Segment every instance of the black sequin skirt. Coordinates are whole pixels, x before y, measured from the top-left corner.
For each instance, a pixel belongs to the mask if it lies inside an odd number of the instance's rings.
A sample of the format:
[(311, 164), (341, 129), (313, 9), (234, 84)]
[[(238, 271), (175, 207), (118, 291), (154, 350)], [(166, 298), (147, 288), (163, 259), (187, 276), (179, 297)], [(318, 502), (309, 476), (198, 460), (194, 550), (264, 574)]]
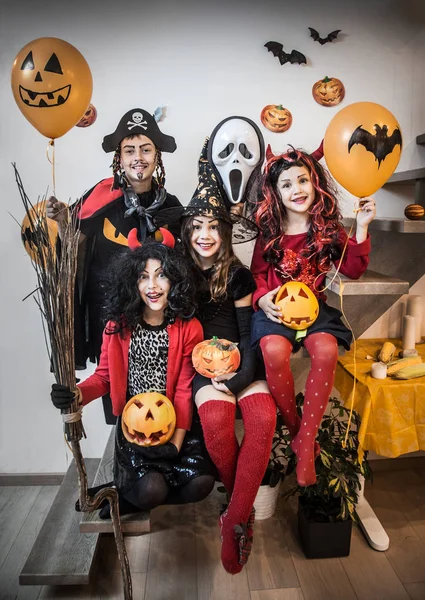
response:
[[(313, 333), (325, 332), (334, 336), (339, 344), (349, 351), (352, 340), (352, 335), (350, 331), (344, 324), (341, 319), (342, 314), (338, 309), (331, 307), (323, 300), (319, 300), (319, 314), (316, 320), (307, 330), (307, 336)], [(260, 309), (253, 315), (251, 323), (251, 341), (254, 348), (257, 349), (262, 338), (268, 335), (279, 335), (288, 339), (293, 345), (293, 351), (295, 352), (299, 350), (303, 343), (304, 337), (297, 341), (295, 338), (297, 331), (289, 328), (283, 324), (274, 322), (268, 319), (263, 310)]]
[(120, 494), (125, 494), (133, 487), (136, 482), (149, 472), (160, 472), (170, 488), (176, 488), (186, 484), (191, 480), (202, 475), (218, 476), (216, 470), (206, 450), (198, 414), (194, 410), (192, 429), (186, 433), (179, 455), (174, 460), (159, 460), (151, 461), (141, 456), (138, 452), (138, 446), (129, 442), (123, 435), (120, 416), (117, 421), (115, 440), (114, 467), (114, 482)]

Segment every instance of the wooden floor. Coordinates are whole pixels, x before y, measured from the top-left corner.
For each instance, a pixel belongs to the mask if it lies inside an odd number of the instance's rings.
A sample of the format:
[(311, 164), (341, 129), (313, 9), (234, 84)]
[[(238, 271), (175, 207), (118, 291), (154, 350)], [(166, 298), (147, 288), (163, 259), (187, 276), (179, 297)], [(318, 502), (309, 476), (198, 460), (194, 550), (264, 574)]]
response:
[[(368, 485), (366, 495), (390, 537), (390, 548), (385, 554), (370, 549), (358, 527), (353, 528), (351, 555), (341, 559), (306, 560), (297, 541), (294, 503), (280, 500), (276, 516), (269, 520), (256, 523), (253, 551), (245, 569), (238, 576), (230, 576), (222, 569), (220, 561), (220, 541), (217, 520), (222, 496), (215, 492), (202, 503), (180, 507), (163, 507), (152, 512), (152, 533), (138, 537), (126, 537), (126, 543), (131, 566), (134, 600), (425, 600), (425, 470), (409, 469), (404, 471), (376, 472), (373, 485)], [(18, 577), (58, 487), (0, 487), (0, 600), (71, 599), (117, 599), (123, 597), (120, 572), (112, 534), (103, 534), (96, 560), (93, 579), (91, 586), (19, 586)]]

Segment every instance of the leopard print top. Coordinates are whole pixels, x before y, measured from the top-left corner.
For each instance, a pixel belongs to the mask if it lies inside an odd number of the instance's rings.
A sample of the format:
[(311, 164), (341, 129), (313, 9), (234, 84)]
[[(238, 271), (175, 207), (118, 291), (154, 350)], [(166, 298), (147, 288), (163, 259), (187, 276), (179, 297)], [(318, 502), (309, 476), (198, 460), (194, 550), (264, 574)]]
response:
[(136, 326), (132, 333), (129, 349), (128, 378), (128, 392), (131, 397), (137, 394), (155, 390), (164, 394), (166, 389), (166, 380), (168, 357), (169, 338), (165, 323), (158, 326), (153, 326), (143, 322), (143, 323)]

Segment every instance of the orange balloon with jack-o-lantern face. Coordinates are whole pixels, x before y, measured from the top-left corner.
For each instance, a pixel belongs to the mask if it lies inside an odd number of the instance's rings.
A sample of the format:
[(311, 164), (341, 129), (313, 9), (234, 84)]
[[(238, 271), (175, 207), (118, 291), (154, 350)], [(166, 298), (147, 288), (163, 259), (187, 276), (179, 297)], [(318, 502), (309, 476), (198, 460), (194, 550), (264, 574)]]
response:
[(302, 330), (306, 329), (314, 323), (318, 316), (319, 312), (319, 306), (317, 298), (305, 283), (294, 281), (289, 281), (280, 288), (277, 294), (274, 302), (281, 310), (281, 316), (279, 317), (283, 324), (292, 329), (297, 330)]
[(169, 441), (173, 435), (176, 424), (176, 416), (173, 404), (167, 397), (157, 392), (148, 392), (139, 394), (130, 399), (125, 406), (122, 415), (121, 423), (123, 434), (128, 441), (137, 445), (145, 447), (162, 445)]
[(92, 93), (92, 77), (90, 69), (84, 57), (74, 46), (58, 38), (39, 38), (27, 44), (16, 56), (12, 69), (11, 81), (13, 94), (17, 105), (27, 120), (43, 135), (52, 139), (60, 137), (72, 128), (81, 118), (89, 105)]
[(192, 352), (192, 362), (195, 369), (198, 373), (208, 378), (214, 378), (218, 376), (233, 373), (236, 371), (240, 364), (240, 353), (236, 344), (225, 339), (220, 339), (214, 337), (211, 339), (202, 341), (195, 346)]

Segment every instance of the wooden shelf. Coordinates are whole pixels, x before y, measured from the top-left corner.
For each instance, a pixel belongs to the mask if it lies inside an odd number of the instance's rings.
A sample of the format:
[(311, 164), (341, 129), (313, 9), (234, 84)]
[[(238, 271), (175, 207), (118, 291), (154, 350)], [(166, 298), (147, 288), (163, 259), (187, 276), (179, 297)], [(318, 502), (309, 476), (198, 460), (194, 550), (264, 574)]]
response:
[(383, 186), (384, 187), (391, 184), (398, 183), (402, 183), (411, 182), (416, 180), (425, 179), (425, 168), (417, 168), (419, 169), (414, 169), (406, 171), (394, 173)]
[[(391, 218), (375, 218), (369, 225), (369, 230), (376, 231), (384, 231), (404, 233), (425, 233), (425, 220), (389, 219)], [(344, 218), (342, 222), (345, 228), (350, 228), (354, 221), (354, 218)]]
[[(343, 275), (338, 275), (330, 285), (328, 290), (337, 294), (340, 294), (340, 279), (343, 283), (344, 287), (343, 296), (378, 295), (396, 295), (400, 296), (409, 292), (409, 282), (384, 275), (374, 271), (368, 270), (357, 280), (353, 280)], [(332, 279), (334, 274), (331, 270), (326, 279), (326, 286)]]

